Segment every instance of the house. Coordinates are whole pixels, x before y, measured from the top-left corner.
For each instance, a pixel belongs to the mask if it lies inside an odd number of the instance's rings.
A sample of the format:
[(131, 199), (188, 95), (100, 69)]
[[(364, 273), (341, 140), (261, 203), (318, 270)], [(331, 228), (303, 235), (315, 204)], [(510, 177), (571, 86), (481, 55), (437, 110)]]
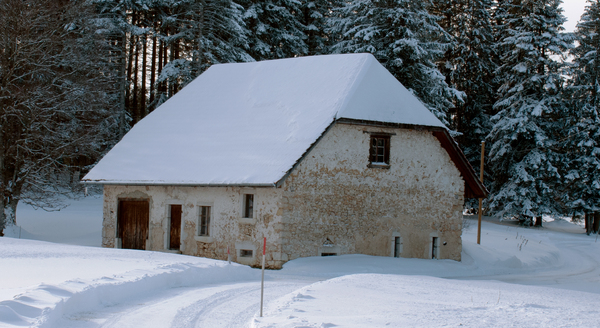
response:
[(285, 262), (299, 257), (356, 253), (384, 256), (449, 259), (461, 260), (462, 207), (465, 197), (485, 197), (487, 192), (444, 125), (432, 114), (370, 54), (344, 54), (243, 63), (214, 65), (136, 125), (84, 178), (83, 182), (104, 184), (103, 246), (174, 252), (225, 260), (230, 249), (232, 261), (259, 266), (263, 236), (267, 238), (267, 266), (279, 269)]

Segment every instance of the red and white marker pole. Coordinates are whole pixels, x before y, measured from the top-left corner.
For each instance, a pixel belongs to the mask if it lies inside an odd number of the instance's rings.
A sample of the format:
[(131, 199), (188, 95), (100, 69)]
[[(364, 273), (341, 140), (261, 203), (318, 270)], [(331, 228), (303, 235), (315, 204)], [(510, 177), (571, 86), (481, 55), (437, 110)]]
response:
[(266, 237), (264, 237), (263, 244), (262, 263), (262, 268), (261, 287), (261, 292), (260, 311), (260, 317), (264, 316), (263, 315), (263, 308), (264, 288), (264, 273), (265, 265), (266, 245)]

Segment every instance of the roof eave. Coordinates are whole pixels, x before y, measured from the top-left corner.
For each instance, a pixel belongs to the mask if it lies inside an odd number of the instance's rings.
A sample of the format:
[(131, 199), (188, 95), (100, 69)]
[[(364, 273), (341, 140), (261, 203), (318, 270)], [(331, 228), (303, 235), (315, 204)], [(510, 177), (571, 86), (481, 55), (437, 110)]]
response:
[(84, 184), (97, 185), (116, 185), (139, 186), (174, 186), (197, 187), (277, 187), (276, 183), (208, 183), (186, 182), (172, 182), (164, 181), (166, 182), (146, 181), (131, 181), (97, 180), (83, 180), (80, 182)]
[(483, 183), (478, 178), (473, 168), (456, 142), (447, 129), (433, 131), (433, 134), (440, 142), (442, 146), (447, 152), (459, 170), (465, 182), (465, 198), (485, 198), (488, 196), (489, 192)]

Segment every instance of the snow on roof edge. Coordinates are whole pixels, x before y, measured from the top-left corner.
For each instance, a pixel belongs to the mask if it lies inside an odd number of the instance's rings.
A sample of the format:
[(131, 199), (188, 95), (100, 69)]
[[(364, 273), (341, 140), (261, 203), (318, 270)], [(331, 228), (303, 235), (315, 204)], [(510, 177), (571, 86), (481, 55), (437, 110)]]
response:
[(80, 182), (84, 184), (97, 185), (121, 185), (144, 186), (166, 186), (164, 185), (172, 186), (209, 187), (276, 187), (276, 183), (208, 183), (186, 182), (181, 181), (175, 182), (167, 181), (145, 180), (96, 180), (82, 179)]
[(373, 61), (376, 61), (375, 57), (370, 53), (366, 53), (364, 57), (363, 61), (360, 66), (361, 68), (354, 80), (352, 84), (348, 89), (344, 98), (343, 102), (339, 106), (334, 115), (334, 120), (337, 120), (341, 118), (340, 115), (348, 105), (351, 97), (349, 97), (360, 85), (369, 68), (373, 63)]

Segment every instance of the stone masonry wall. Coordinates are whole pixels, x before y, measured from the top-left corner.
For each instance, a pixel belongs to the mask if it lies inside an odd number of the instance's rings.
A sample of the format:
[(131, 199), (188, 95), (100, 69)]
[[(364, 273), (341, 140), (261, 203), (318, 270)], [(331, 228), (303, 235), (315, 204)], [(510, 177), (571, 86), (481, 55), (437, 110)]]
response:
[[(307, 256), (314, 256), (332, 252), (340, 254), (358, 253), (381, 256), (393, 256), (394, 236), (400, 236), (402, 241), (401, 257), (431, 258), (432, 246), (432, 237), (439, 237), (439, 258), (461, 260), (461, 223), (464, 192), (464, 182), (449, 156), (431, 132), (344, 124), (336, 124), (329, 130), (283, 184), (282, 207), (284, 231), (281, 237), (282, 255), (290, 259)], [(370, 134), (364, 131), (393, 133), (390, 142), (390, 168), (368, 168)]]
[[(102, 243), (103, 247), (117, 247), (117, 216), (119, 199), (150, 199), (150, 216), (149, 235), (145, 249), (157, 251), (168, 251), (169, 225), (169, 209), (171, 204), (182, 204), (181, 254), (185, 254), (227, 260), (227, 247), (229, 246), (232, 261), (259, 267), (262, 253), (262, 237), (267, 237), (269, 252), (267, 259), (267, 266), (278, 269), (286, 259), (282, 262), (279, 235), (282, 228), (281, 215), (278, 211), (282, 189), (270, 188), (208, 187), (152, 186), (129, 186), (108, 185), (104, 186), (104, 214)], [(197, 236), (197, 228), (200, 206), (212, 206), (209, 238)], [(254, 219), (242, 219), (243, 197), (244, 193), (254, 193)], [(253, 249), (253, 258), (238, 258), (239, 249)]]

